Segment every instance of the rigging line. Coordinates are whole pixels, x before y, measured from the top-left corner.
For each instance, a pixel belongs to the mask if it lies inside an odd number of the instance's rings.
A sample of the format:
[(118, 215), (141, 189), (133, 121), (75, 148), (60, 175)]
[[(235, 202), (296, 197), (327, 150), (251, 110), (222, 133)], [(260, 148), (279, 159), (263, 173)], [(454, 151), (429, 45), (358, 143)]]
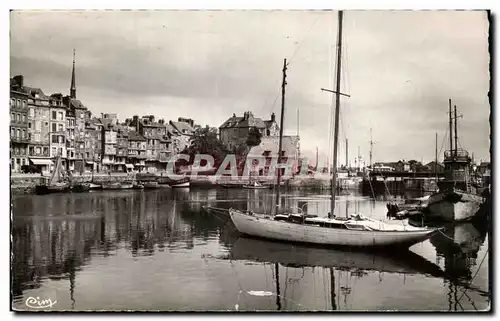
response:
[(289, 66), (297, 53), (302, 44), (306, 38), (311, 32), (313, 28), (319, 20), (321, 17), (321, 15), (318, 15), (317, 19), (315, 21), (311, 26), (308, 31), (303, 37), (302, 39), (298, 44), (295, 50), (290, 59), (287, 63), (287, 66)]
[[(482, 265), (488, 253), (488, 251), (487, 250), (483, 256), (483, 259), (481, 261), (479, 266), (471, 280), (469, 282), (469, 287), (470, 285), (479, 272)], [(461, 295), (458, 299), (459, 302), (465, 294), (468, 289), (469, 288), (464, 288), (464, 289)]]

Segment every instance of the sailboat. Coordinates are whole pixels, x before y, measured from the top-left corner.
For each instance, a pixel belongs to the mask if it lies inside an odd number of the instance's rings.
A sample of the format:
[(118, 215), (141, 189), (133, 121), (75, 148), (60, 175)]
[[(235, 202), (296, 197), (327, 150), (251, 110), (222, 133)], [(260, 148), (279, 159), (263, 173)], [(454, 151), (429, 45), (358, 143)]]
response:
[[(472, 219), (478, 213), (482, 203), (485, 201), (484, 197), (478, 194), (477, 187), (472, 183), (471, 166), (471, 159), (467, 151), (458, 148), (457, 119), (457, 115), (456, 106), (454, 106), (454, 117), (452, 117), (451, 98), (449, 101), (449, 121), (450, 143), (450, 150), (444, 151), (445, 179), (438, 182), (438, 191), (430, 196), (428, 202), (428, 212), (426, 216), (427, 219), (436, 219), (446, 221), (464, 221)], [(454, 129), (455, 147), (453, 144), (452, 119), (454, 119)]]
[[(331, 191), (331, 211), (326, 218), (302, 213), (290, 213), (278, 214), (280, 186), (281, 171), (278, 171), (276, 200), (276, 212), (263, 214), (228, 209), (232, 221), (239, 232), (248, 235), (281, 241), (305, 243), (332, 246), (363, 247), (380, 247), (393, 246), (407, 248), (414, 244), (424, 241), (436, 233), (439, 229), (433, 228), (406, 226), (399, 224), (391, 224), (369, 218), (359, 214), (354, 214), (349, 217), (343, 218), (335, 216), (336, 171), (340, 97), (341, 52), (342, 44), (342, 24), (343, 12), (339, 10), (338, 19), (338, 41), (337, 52), (335, 128), (334, 136), (333, 163)], [(282, 97), (279, 150), (277, 163), (281, 163), (281, 157), (285, 100), (286, 70), (287, 64), (284, 58), (282, 89)]]
[(35, 193), (39, 195), (69, 191), (70, 187), (69, 183), (63, 181), (63, 171), (61, 158), (58, 155), (56, 158), (56, 163), (53, 171), (49, 181), (44, 184), (38, 185), (35, 188)]

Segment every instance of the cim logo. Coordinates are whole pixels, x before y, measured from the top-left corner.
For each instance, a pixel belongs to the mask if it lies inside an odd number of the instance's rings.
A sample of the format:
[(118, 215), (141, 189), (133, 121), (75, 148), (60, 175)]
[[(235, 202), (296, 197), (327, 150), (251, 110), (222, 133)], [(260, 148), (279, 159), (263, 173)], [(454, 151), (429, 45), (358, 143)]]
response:
[(42, 299), (41, 301), (39, 297), (28, 297), (25, 303), (26, 305), (27, 306), (31, 308), (38, 309), (50, 308), (55, 305), (58, 301), (52, 301), (52, 299)]

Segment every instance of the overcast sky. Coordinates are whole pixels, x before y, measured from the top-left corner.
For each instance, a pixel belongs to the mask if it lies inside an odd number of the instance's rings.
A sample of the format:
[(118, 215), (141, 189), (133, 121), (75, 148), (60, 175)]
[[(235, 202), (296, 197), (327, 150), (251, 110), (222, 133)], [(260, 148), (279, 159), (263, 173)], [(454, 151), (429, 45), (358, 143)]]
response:
[[(320, 91), (321, 87), (333, 88), (335, 49), (337, 34), (337, 11), (178, 11), (38, 12), (16, 11), (11, 14), (11, 76), (23, 73), (26, 85), (42, 88), (47, 95), (56, 92), (69, 93), (73, 47), (76, 49), (76, 77), (77, 97), (95, 114), (117, 112), (121, 120), (134, 115), (153, 114), (168, 121), (190, 116), (198, 124), (218, 127), (234, 113), (241, 115), (246, 111), (252, 111), (256, 117), (268, 119), (273, 111), (280, 119), (280, 85), (284, 58), (288, 59), (285, 123), (285, 134), (297, 134), (297, 110), (300, 110), (300, 135), (303, 155), (313, 156), (318, 145), (323, 160), (328, 153), (330, 124), (332, 112), (332, 94)], [(463, 116), (459, 121), (459, 145), (474, 153), (476, 160), (489, 158), (489, 83), (488, 20), (485, 12), (475, 11), (421, 11), (348, 11), (344, 13), (342, 91), (352, 96), (341, 100), (340, 163), (345, 163), (345, 137), (349, 140), (349, 158), (355, 157), (359, 145), (362, 158), (368, 159), (370, 131), (373, 127), (373, 161), (422, 160), (426, 162), (434, 159), (435, 133), (438, 133), (439, 159), (449, 144), (447, 138), (441, 150), (448, 126), (448, 98)]]

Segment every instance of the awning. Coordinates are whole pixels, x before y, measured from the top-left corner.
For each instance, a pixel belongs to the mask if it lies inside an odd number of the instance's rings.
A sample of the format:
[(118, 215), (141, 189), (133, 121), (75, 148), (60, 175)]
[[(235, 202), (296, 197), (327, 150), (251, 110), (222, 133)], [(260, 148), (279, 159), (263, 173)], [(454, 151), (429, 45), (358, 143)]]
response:
[(30, 158), (30, 161), (35, 165), (52, 165), (53, 163), (51, 159), (36, 159)]
[(126, 168), (129, 169), (133, 169), (134, 167), (134, 165), (132, 164), (125, 164)]

